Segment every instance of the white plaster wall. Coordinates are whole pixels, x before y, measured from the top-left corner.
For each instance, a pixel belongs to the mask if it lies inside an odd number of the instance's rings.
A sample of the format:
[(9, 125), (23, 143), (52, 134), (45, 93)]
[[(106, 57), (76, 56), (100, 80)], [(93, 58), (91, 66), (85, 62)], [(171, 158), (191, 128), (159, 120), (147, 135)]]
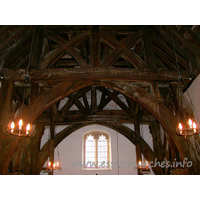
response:
[[(60, 158), (62, 169), (62, 171), (54, 171), (54, 175), (93, 175), (97, 174), (108, 175), (118, 175), (116, 174), (125, 175), (137, 175), (136, 162), (136, 153), (135, 146), (129, 140), (119, 133), (109, 128), (99, 125), (91, 125), (80, 129), (76, 131), (63, 140), (58, 146)], [(93, 130), (98, 130), (106, 132), (110, 135), (111, 143), (111, 159), (115, 164), (116, 166), (113, 166), (112, 169), (106, 170), (86, 170), (82, 169), (82, 149), (83, 135), (88, 132)], [(152, 149), (152, 139), (150, 136), (149, 130), (147, 126), (143, 126), (145, 127), (141, 127), (141, 134), (150, 145)], [(49, 127), (46, 127), (45, 132), (42, 138), (41, 145), (41, 149), (44, 144), (49, 138)], [(56, 133), (57, 133), (67, 126), (56, 126)], [(130, 124), (125, 125), (134, 130), (134, 126)], [(57, 161), (57, 149), (55, 149), (55, 161)], [(119, 163), (121, 167), (117, 167), (117, 163)], [(151, 170), (151, 174), (155, 174), (152, 172)], [(44, 172), (40, 174), (45, 174)], [(75, 164), (76, 161), (77, 167)], [(78, 165), (79, 162), (79, 167)]]
[(200, 127), (200, 75), (198, 75), (198, 76), (193, 82), (186, 92), (185, 92), (184, 96), (185, 95), (189, 102), (191, 102), (192, 107), (194, 112), (195, 117), (198, 127)]
[[(119, 174), (124, 175), (137, 175), (136, 162), (136, 152), (135, 145), (131, 143), (128, 139), (121, 134), (111, 129), (104, 126), (96, 125), (91, 125), (80, 129), (76, 131), (63, 140), (58, 146), (60, 158), (62, 169), (62, 171), (54, 171), (54, 175), (76, 175), (94, 175), (96, 174), (115, 175)], [(88, 132), (93, 130), (98, 130), (106, 132), (110, 135), (111, 143), (111, 161), (115, 164), (112, 169), (106, 170), (86, 170), (82, 169), (82, 163), (83, 135)], [(152, 137), (149, 131), (149, 127), (146, 125), (142, 125), (140, 128), (141, 134), (145, 141), (148, 143), (153, 151), (153, 146)], [(114, 101), (110, 101), (104, 109), (107, 110), (122, 110)], [(42, 138), (41, 143), (41, 148), (46, 142), (50, 137), (49, 127), (45, 127), (45, 132)], [(60, 110), (64, 105), (68, 99), (67, 97), (61, 101), (58, 109)], [(68, 126), (56, 126), (55, 131), (57, 133)], [(91, 92), (86, 93), (88, 102), (90, 106), (91, 100)], [(126, 100), (122, 94), (117, 96), (127, 105)], [(97, 91), (97, 95), (98, 105), (100, 102), (101, 92)], [(133, 130), (134, 130), (134, 124), (123, 124), (126, 126)], [(55, 159), (55, 163), (57, 160), (57, 149), (55, 149), (54, 153)], [(77, 107), (73, 105), (69, 110), (77, 110)], [(117, 162), (121, 167), (117, 168)], [(81, 98), (80, 101), (84, 101)], [(155, 174), (152, 172), (151, 170), (151, 174)], [(77, 167), (75, 164), (76, 161)]]

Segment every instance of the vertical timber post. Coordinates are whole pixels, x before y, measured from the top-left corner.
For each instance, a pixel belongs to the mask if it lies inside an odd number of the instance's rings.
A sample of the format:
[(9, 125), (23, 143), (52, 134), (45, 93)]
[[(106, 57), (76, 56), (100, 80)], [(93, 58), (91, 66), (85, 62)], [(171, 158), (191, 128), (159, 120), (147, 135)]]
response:
[[(50, 154), (49, 159), (51, 163), (52, 167), (53, 166), (54, 160), (54, 143), (55, 127), (55, 115), (53, 111), (53, 107), (54, 106), (50, 107), (50, 140), (54, 141), (51, 143), (50, 150)], [(49, 175), (53, 175), (53, 170), (48, 173)]]
[(0, 174), (7, 174), (7, 170), (9, 166), (10, 161), (15, 150), (18, 144), (18, 140), (15, 138), (11, 136), (6, 136), (3, 132), (3, 127), (7, 125), (9, 123), (9, 119), (11, 114), (12, 106), (12, 98), (14, 85), (12, 81), (5, 81), (4, 79), (0, 92), (0, 108), (1, 112), (0, 119)]
[[(142, 161), (141, 150), (141, 142), (140, 127), (139, 118), (138, 116), (134, 123), (134, 126), (136, 138), (136, 155), (137, 165), (135, 166), (138, 166), (138, 162), (141, 161)], [(139, 169), (137, 169), (138, 175), (142, 175)]]

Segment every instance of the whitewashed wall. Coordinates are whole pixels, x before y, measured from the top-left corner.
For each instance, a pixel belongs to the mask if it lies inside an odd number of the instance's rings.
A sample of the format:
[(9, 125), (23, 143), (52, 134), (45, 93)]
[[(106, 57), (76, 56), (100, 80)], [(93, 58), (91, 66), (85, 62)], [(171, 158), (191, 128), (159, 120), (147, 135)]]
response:
[(198, 127), (200, 127), (200, 74), (194, 81), (185, 93), (184, 95), (185, 95), (189, 102), (191, 102), (192, 107), (194, 112), (195, 117)]
[[(137, 175), (136, 162), (136, 152), (135, 145), (130, 142), (127, 138), (113, 130), (109, 128), (103, 126), (97, 125), (91, 125), (80, 129), (76, 131), (63, 140), (58, 146), (61, 164), (62, 166), (62, 171), (55, 171), (56, 176), (58, 174), (65, 175), (63, 174), (92, 175), (98, 174), (113, 175), (121, 174), (124, 175)], [(83, 135), (88, 132), (93, 130), (97, 130), (106, 132), (110, 135), (111, 141), (111, 161), (122, 166), (120, 168), (113, 166), (111, 170), (84, 170), (81, 165), (82, 163)], [(140, 127), (142, 138), (148, 143), (153, 151), (153, 146), (152, 137), (150, 133), (149, 134), (149, 129), (148, 125), (143, 125)], [(107, 110), (120, 110), (122, 109), (111, 100), (104, 109)], [(41, 147), (43, 146), (46, 141), (50, 138), (49, 127), (46, 127), (45, 132), (42, 138)], [(58, 108), (59, 111), (69, 98), (65, 97), (61, 102)], [(67, 126), (56, 126), (56, 134)], [(122, 94), (117, 96), (128, 106), (126, 100)], [(88, 103), (91, 104), (91, 93), (90, 90), (87, 94)], [(99, 104), (101, 93), (97, 90), (97, 104)], [(134, 130), (134, 125), (130, 124), (123, 124), (126, 126), (133, 130)], [(78, 110), (74, 104), (69, 110)], [(55, 149), (54, 157), (55, 155), (55, 161), (57, 161), (57, 149)], [(74, 166), (75, 162), (81, 166)], [(84, 101), (81, 98), (80, 101)], [(151, 170), (151, 174), (155, 174), (152, 172)], [(118, 145), (116, 144), (118, 140)]]
[[(119, 133), (109, 128), (103, 126), (97, 125), (91, 125), (80, 129), (76, 131), (63, 140), (58, 146), (61, 164), (62, 166), (62, 171), (54, 171), (54, 175), (93, 175), (97, 174), (108, 175), (118, 175), (116, 174), (125, 175), (137, 175), (136, 164), (136, 153), (135, 146), (129, 140)], [(82, 155), (83, 135), (88, 132), (93, 130), (98, 130), (103, 131), (109, 134), (111, 139), (111, 160), (115, 163), (119, 162), (122, 166), (120, 168), (113, 166), (111, 170), (84, 170), (81, 165), (82, 161)], [(152, 142), (152, 138), (149, 132), (148, 126), (141, 126), (141, 132), (142, 136), (149, 144), (153, 150)], [(41, 142), (41, 148), (49, 137), (49, 127), (46, 127), (44, 135)], [(57, 133), (67, 126), (56, 126), (56, 133)], [(134, 130), (133, 125), (127, 124), (125, 125)], [(55, 149), (55, 161), (57, 161), (57, 149)], [(79, 162), (79, 166), (74, 166), (75, 162), (78, 164)], [(117, 136), (118, 138), (118, 146), (117, 143)], [(152, 170), (150, 174), (153, 174)], [(118, 156), (117, 154), (118, 151)], [(40, 173), (43, 174), (45, 173)]]

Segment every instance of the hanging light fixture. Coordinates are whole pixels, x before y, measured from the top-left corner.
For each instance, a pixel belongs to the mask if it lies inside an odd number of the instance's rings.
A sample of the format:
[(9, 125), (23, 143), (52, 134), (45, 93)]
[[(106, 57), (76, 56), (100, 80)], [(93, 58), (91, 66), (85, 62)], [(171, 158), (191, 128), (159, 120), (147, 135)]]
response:
[[(3, 128), (4, 133), (7, 135), (12, 135), (22, 137), (27, 137), (27, 136), (31, 137), (35, 136), (36, 132), (33, 128), (30, 123), (29, 123), (24, 126), (24, 123), (22, 115), (25, 101), (26, 94), (26, 90), (27, 84), (29, 81), (29, 72), (31, 59), (32, 55), (33, 45), (35, 33), (35, 28), (34, 26), (33, 36), (31, 46), (30, 53), (27, 70), (24, 81), (25, 89), (24, 87), (23, 97), (22, 95), (23, 99), (21, 109), (21, 117), (17, 125), (13, 122), (15, 121), (10, 122), (8, 125)], [(15, 104), (15, 108), (17, 104), (18, 103), (18, 99), (22, 90), (23, 85), (21, 88)]]
[(200, 133), (200, 129), (198, 128), (197, 127), (196, 123), (194, 122), (190, 119), (189, 118), (188, 123), (185, 123), (185, 126), (181, 125), (183, 124), (179, 122), (178, 127), (176, 131), (178, 134), (178, 135), (183, 136), (184, 136), (186, 140), (188, 135), (189, 136)]
[(142, 155), (143, 151), (143, 146), (141, 140), (142, 140), (142, 136), (140, 130), (140, 119), (138, 113), (139, 115), (139, 110), (137, 114), (137, 120), (135, 124), (134, 122), (134, 127), (136, 135), (136, 151), (138, 163), (137, 166), (139, 176), (140, 175), (146, 174), (150, 174), (150, 169), (149, 162), (145, 159), (144, 158), (143, 153)]
[(18, 127), (15, 127), (15, 123), (13, 122), (10, 123), (10, 125), (4, 127), (3, 130), (6, 135), (13, 135), (21, 137), (25, 137), (29, 136), (30, 137), (34, 137), (36, 133), (35, 129), (32, 129), (30, 124), (29, 122), (24, 130), (23, 125), (23, 121), (24, 120), (20, 119), (18, 125)]
[(48, 160), (47, 165), (46, 167), (43, 167), (42, 171), (43, 173), (47, 173), (53, 171), (53, 170), (57, 170), (61, 171), (63, 169), (61, 167), (59, 154), (58, 145), (57, 147), (58, 161), (53, 163), (52, 162)]
[(176, 64), (178, 75), (178, 125), (176, 131), (176, 133), (180, 136), (184, 136), (184, 137), (186, 140), (188, 135), (189, 136), (199, 133), (200, 133), (200, 130), (197, 126), (196, 122), (190, 118), (188, 120), (187, 119), (183, 125), (181, 122), (180, 117), (180, 113), (179, 109), (180, 105), (180, 96), (179, 94), (181, 93), (180, 82), (183, 80), (181, 75), (178, 63), (178, 59), (177, 59), (175, 47), (171, 31), (171, 27), (169, 26), (170, 33), (171, 37), (172, 43)]
[(140, 174), (150, 174), (150, 170), (149, 163), (146, 159), (144, 163), (146, 164), (144, 166), (142, 161), (138, 161), (138, 164), (137, 169), (139, 170)]

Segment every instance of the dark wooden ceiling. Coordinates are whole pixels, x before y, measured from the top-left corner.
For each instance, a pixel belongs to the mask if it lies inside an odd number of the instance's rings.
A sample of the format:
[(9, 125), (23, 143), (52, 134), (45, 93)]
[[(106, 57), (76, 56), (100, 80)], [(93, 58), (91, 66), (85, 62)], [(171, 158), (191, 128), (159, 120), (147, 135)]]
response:
[[(199, 73), (200, 65), (200, 29), (199, 25), (179, 26), (158, 25), (146, 26), (126, 26), (122, 25), (116, 26), (101, 25), (89, 26), (54, 25), (34, 26), (12, 26), (0, 26), (0, 74), (2, 80), (10, 80), (14, 82), (15, 86), (13, 90), (11, 111), (16, 114), (25, 104), (23, 112), (26, 120), (31, 114), (31, 120), (40, 125), (51, 125), (51, 138), (54, 138), (54, 131), (55, 125), (64, 124), (70, 125), (71, 132), (90, 123), (99, 123), (120, 129), (131, 141), (136, 137), (137, 131), (133, 132), (124, 128), (123, 123), (134, 123), (134, 127), (139, 127), (140, 123), (150, 124), (154, 145), (159, 145), (160, 129), (159, 119), (163, 118), (164, 112), (160, 107), (165, 106), (171, 113), (160, 122), (168, 120), (164, 125), (169, 124), (169, 134), (178, 144), (179, 150), (183, 141), (170, 130), (176, 130), (170, 123), (171, 117), (178, 117), (177, 83), (178, 76), (182, 76), (181, 83), (182, 89), (186, 89)], [(185, 104), (180, 110), (180, 114), (190, 112), (190, 108)], [(143, 147), (144, 155), (153, 157), (154, 153), (147, 151)], [(114, 108), (110, 109), (106, 107), (110, 102), (114, 102)], [(155, 156), (161, 152), (162, 145), (155, 151)], [(24, 81), (28, 74), (29, 83), (25, 85)], [(129, 98), (134, 90), (136, 98)], [(4, 84), (4, 94), (8, 91)], [(38, 138), (45, 132), (40, 131)], [(75, 110), (69, 108), (76, 106)], [(157, 118), (151, 113), (156, 113)], [(60, 102), (65, 98), (65, 102)], [(7, 113), (6, 108), (3, 113)], [(55, 138), (60, 136), (56, 134)], [(142, 96), (142, 100), (138, 99)]]
[[(22, 25), (18, 26), (0, 26), (0, 69), (1, 75), (5, 78), (17, 80), (23, 80), (21, 69), (27, 70), (29, 61), (30, 61), (30, 73), (32, 80), (42, 82), (49, 80), (59, 81), (65, 79), (84, 79), (88, 78), (95, 79), (102, 79), (103, 77), (109, 79), (125, 80), (156, 81), (177, 79), (177, 66), (173, 47), (172, 38), (174, 42), (179, 70), (185, 82), (185, 86), (198, 74), (200, 58), (200, 27), (197, 25), (180, 26), (154, 25), (150, 26), (110, 25), (91, 26), (75, 25), (66, 25), (24, 26)], [(30, 58), (30, 51), (31, 53), (31, 61)]]

